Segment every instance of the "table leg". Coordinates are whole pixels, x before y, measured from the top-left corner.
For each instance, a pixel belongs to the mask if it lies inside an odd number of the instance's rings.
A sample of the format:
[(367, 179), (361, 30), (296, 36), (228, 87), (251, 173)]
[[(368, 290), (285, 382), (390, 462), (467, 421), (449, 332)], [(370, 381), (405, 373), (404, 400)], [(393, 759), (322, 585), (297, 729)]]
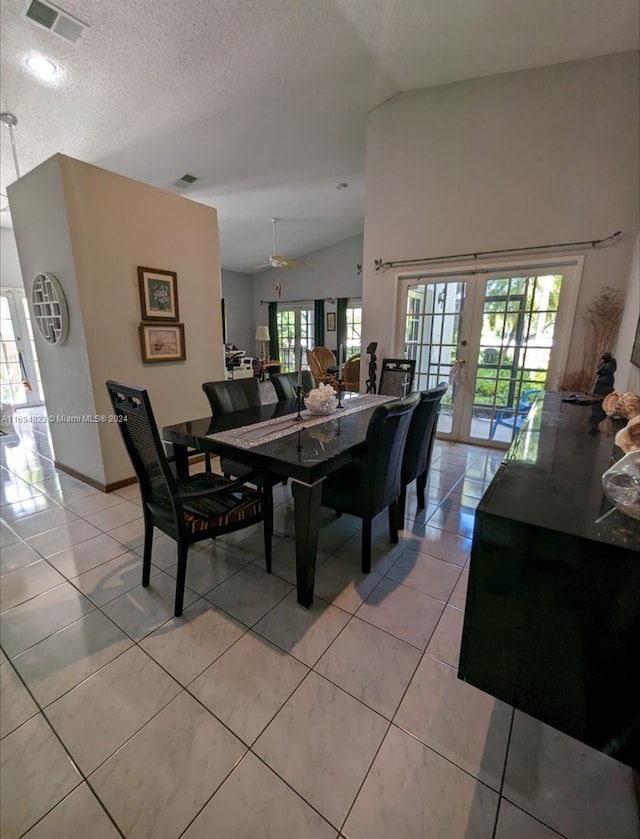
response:
[(188, 477), (189, 475), (188, 451), (187, 447), (179, 444), (173, 444), (173, 450), (176, 473), (176, 477)]
[(295, 484), (294, 501), (297, 589), (297, 599), (299, 604), (308, 608), (312, 603), (314, 586), (322, 487), (322, 480), (311, 485), (293, 480)]

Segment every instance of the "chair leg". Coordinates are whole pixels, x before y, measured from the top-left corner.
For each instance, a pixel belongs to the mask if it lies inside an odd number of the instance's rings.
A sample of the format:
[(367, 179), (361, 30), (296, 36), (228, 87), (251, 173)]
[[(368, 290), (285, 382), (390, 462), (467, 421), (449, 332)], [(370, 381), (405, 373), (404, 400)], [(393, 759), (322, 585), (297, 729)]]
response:
[(145, 514), (144, 518), (145, 528), (144, 542), (143, 559), (142, 586), (146, 588), (149, 584), (150, 578), (151, 559), (153, 540), (154, 525), (150, 515)]
[(371, 570), (371, 557), (372, 535), (372, 521), (369, 517), (362, 520), (362, 545), (361, 568), (363, 573), (368, 574)]
[(209, 453), (205, 453), (205, 472), (209, 474), (210, 472), (211, 474), (211, 458)]
[(273, 524), (273, 489), (271, 484), (267, 484), (265, 478), (265, 484), (263, 492), (263, 526), (266, 570), (269, 575), (272, 571), (272, 546)]
[(184, 592), (186, 576), (187, 558), (189, 546), (189, 541), (178, 539), (178, 561), (176, 582), (175, 605), (174, 613), (177, 618), (182, 615), (183, 608)]
[(417, 502), (418, 509), (424, 509), (426, 505), (425, 504), (425, 492), (428, 474), (428, 471), (426, 471), (421, 474), (417, 476), (416, 485), (417, 498), (418, 504)]
[(342, 517), (342, 511), (336, 510), (335, 511), (335, 518), (338, 519)]
[(388, 512), (389, 526), (390, 542), (395, 544), (398, 543), (398, 533), (399, 505), (397, 500), (389, 504)]
[(401, 493), (397, 501), (397, 511), (396, 526), (398, 530), (403, 529), (406, 515), (406, 485), (402, 485)]

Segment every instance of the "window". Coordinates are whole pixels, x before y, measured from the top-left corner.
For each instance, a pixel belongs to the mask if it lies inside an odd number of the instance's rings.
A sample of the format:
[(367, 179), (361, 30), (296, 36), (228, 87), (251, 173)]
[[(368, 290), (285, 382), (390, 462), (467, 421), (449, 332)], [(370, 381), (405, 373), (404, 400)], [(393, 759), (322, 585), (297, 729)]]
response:
[(307, 369), (306, 358), (306, 349), (311, 349), (314, 344), (314, 308), (305, 306), (286, 309), (277, 309), (277, 320), (279, 351), (282, 372), (289, 372), (297, 370), (299, 366), (298, 362), (302, 350), (303, 369)]

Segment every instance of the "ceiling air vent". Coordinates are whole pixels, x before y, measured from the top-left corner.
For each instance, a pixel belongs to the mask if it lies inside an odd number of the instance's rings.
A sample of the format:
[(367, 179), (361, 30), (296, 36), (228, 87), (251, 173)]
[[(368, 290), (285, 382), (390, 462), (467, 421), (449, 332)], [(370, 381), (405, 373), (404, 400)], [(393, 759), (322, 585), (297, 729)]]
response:
[(197, 181), (199, 178), (195, 176), (189, 174), (185, 174), (172, 184), (173, 188), (185, 189), (187, 188)]
[(50, 3), (39, 0), (30, 0), (25, 10), (24, 15), (28, 20), (39, 27), (47, 30), (67, 41), (75, 44), (83, 37), (89, 27), (63, 10)]

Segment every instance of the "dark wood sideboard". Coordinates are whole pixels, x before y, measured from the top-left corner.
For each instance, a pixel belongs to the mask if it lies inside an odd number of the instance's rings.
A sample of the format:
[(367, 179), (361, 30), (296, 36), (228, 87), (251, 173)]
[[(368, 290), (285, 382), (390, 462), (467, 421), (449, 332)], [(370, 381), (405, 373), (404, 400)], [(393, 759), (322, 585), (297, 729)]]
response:
[(598, 434), (592, 407), (563, 403), (561, 393), (547, 393), (535, 403), (522, 429), (477, 508), (459, 670), (459, 678), (635, 768), (640, 770), (640, 696), (637, 687), (640, 664), (640, 523), (613, 510), (601, 491), (601, 474), (622, 454), (608, 437)]

